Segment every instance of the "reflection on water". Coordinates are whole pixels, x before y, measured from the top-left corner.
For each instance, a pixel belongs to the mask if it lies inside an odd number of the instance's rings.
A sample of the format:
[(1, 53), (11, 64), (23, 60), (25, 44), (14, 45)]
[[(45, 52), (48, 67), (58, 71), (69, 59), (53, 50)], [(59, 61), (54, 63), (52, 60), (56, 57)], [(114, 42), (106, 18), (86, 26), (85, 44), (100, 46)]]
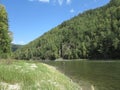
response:
[(113, 62), (114, 61), (109, 62), (101, 61), (50, 61), (48, 62), (44, 62), (46, 63), (54, 66), (59, 70), (68, 76), (74, 81), (77, 82), (81, 87), (82, 85), (83, 90), (94, 90), (95, 87), (95, 90), (120, 90), (120, 63), (119, 61)]

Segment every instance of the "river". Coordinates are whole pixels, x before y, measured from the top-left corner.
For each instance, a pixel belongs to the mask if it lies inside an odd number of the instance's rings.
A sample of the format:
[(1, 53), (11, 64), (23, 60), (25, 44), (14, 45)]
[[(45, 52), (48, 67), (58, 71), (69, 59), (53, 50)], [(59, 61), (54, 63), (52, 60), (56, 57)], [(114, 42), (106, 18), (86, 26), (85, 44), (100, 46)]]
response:
[(83, 60), (80, 60), (76, 61), (50, 61), (44, 62), (50, 65), (54, 66), (63, 73), (72, 79), (73, 81), (78, 83), (82, 88), (82, 90), (120, 90), (120, 62), (118, 61), (91, 61)]

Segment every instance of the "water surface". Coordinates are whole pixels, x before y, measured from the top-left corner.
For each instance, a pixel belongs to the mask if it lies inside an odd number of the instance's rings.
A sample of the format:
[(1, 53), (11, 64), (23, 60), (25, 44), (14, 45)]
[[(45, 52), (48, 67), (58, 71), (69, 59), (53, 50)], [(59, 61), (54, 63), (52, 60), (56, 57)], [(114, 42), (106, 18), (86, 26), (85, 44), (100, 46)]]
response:
[(94, 86), (95, 90), (120, 90), (120, 62), (118, 61), (47, 61), (49, 62), (44, 62), (46, 63), (54, 66), (59, 70), (68, 76), (74, 81), (78, 83), (83, 89), (84, 90), (89, 90), (93, 89), (90, 87)]

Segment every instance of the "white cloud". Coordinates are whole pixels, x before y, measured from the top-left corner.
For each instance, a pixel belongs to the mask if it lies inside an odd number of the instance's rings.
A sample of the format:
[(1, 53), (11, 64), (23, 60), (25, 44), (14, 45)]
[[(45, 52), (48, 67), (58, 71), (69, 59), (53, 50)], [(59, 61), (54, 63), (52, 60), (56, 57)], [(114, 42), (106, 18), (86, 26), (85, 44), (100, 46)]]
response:
[(62, 5), (63, 4), (63, 0), (58, 0), (59, 5)]
[(71, 8), (70, 13), (74, 13), (75, 11), (76, 10), (72, 9)]
[(37, 0), (40, 2), (49, 3), (51, 1), (47, 0)]
[(71, 0), (67, 0), (66, 3), (69, 4), (71, 3)]
[(28, 0), (32, 2), (35, 1), (46, 3), (49, 3), (50, 1), (54, 3), (52, 4), (54, 4), (58, 3), (60, 6), (65, 2), (67, 4), (71, 4), (71, 0)]
[(28, 0), (32, 2), (32, 1), (36, 1), (45, 3), (49, 3), (51, 1), (49, 0)]
[[(63, 4), (64, 0), (58, 0), (59, 5), (61, 6)], [(71, 0), (66, 0), (66, 2), (65, 0), (66, 4), (70, 4), (71, 2)]]
[(31, 1), (31, 2), (35, 0), (29, 0), (27, 1)]

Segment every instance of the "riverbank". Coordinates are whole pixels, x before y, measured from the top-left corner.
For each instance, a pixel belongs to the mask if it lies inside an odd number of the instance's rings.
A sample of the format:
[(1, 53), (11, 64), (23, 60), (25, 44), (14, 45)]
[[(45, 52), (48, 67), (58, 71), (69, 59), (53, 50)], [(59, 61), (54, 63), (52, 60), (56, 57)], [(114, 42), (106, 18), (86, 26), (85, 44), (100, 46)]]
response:
[(0, 63), (0, 90), (80, 90), (80, 87), (69, 78), (63, 74), (61, 73), (54, 67), (46, 64), (40, 63), (29, 61), (13, 61), (1, 60)]
[[(60, 61), (61, 62), (61, 61), (86, 61), (89, 62), (90, 61), (91, 62), (92, 61), (92, 62), (120, 62), (120, 59), (63, 59), (63, 58), (59, 58), (54, 60), (49, 60), (48, 58), (47, 60), (33, 60), (33, 61), (38, 61), (39, 62), (40, 61), (40, 62), (50, 62), (50, 61), (57, 61), (57, 62)], [(32, 61), (32, 60), (31, 61)]]

